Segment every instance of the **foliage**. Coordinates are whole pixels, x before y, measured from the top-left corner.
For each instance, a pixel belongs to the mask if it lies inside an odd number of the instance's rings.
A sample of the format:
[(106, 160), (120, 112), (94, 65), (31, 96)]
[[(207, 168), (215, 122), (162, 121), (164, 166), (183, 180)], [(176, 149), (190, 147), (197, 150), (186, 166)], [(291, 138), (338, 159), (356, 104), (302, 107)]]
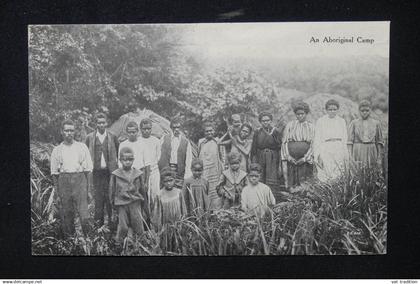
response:
[(192, 140), (196, 142), (202, 136), (201, 125), (203, 120), (216, 121), (220, 134), (226, 130), (225, 118), (237, 111), (253, 118), (262, 110), (268, 110), (275, 114), (277, 126), (281, 127), (285, 124), (292, 99), (306, 99), (312, 96), (322, 94), (338, 95), (356, 102), (367, 97), (372, 100), (374, 107), (386, 113), (388, 108), (388, 80), (387, 59), (374, 57), (358, 58), (331, 59), (312, 58), (277, 61), (238, 62), (213, 69), (206, 68), (204, 58), (190, 56), (182, 45), (183, 26), (147, 25), (64, 25), (48, 26), (29, 26), (29, 83), (31, 140), (56, 143), (60, 140), (59, 124), (66, 117), (77, 118), (81, 115), (90, 124), (92, 115), (97, 111), (107, 112), (112, 122), (127, 112), (147, 108), (167, 118), (182, 117)]
[(366, 168), (352, 168), (352, 174), (347, 173), (333, 183), (309, 182), (296, 189), (292, 194), (285, 195), (285, 201), (275, 205), (269, 215), (262, 219), (251, 216), (235, 208), (186, 217), (174, 224), (168, 225), (161, 233), (150, 230), (141, 236), (133, 235), (126, 239), (122, 247), (115, 244), (111, 233), (107, 227), (93, 227), (87, 236), (82, 236), (79, 227), (75, 236), (64, 238), (60, 235), (59, 221), (56, 210), (56, 196), (51, 187), (51, 181), (42, 170), (42, 158), (48, 159), (48, 153), (51, 145), (36, 144), (31, 147), (31, 163), (32, 253), (38, 255), (206, 255), (250, 255), (339, 254), (386, 254), (387, 228), (387, 185), (376, 169)]

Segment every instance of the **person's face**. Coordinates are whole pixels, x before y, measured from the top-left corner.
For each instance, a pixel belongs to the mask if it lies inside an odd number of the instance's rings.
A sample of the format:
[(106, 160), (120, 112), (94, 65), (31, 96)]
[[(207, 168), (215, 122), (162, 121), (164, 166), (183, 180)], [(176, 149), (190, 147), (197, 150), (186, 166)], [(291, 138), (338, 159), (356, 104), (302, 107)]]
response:
[(165, 177), (163, 180), (164, 185), (166, 190), (172, 190), (174, 185), (175, 181), (173, 177)]
[(213, 137), (215, 133), (215, 131), (213, 127), (206, 127), (204, 131), (205, 133), (205, 137), (209, 139)]
[(135, 127), (128, 127), (126, 131), (128, 136), (129, 141), (131, 142), (135, 142), (137, 139), (138, 133), (138, 129)]
[(360, 116), (361, 114), (362, 119), (367, 119), (370, 115), (371, 111), (370, 107), (364, 106), (362, 106), (359, 111), (360, 111)]
[(133, 153), (123, 153), (120, 158), (120, 161), (124, 170), (128, 170), (131, 169), (134, 160), (134, 156)]
[(252, 171), (248, 174), (248, 178), (249, 182), (253, 185), (257, 185), (260, 179), (260, 173), (256, 171)]
[(239, 169), (240, 165), (239, 161), (234, 161), (230, 163), (230, 167), (232, 171), (237, 171)]
[(243, 127), (240, 132), (239, 134), (241, 139), (243, 139), (247, 138), (250, 134), (250, 129), (249, 131), (248, 127)]
[(142, 136), (145, 138), (149, 138), (151, 134), (152, 126), (150, 123), (146, 123), (148, 124), (143, 124), (141, 127)]
[(297, 110), (295, 114), (298, 121), (300, 122), (304, 122), (306, 119), (306, 115), (305, 111), (301, 110)]
[(338, 109), (339, 108), (335, 105), (328, 105), (327, 110), (326, 108), (327, 113), (330, 118), (334, 118), (336, 116)]
[(194, 164), (192, 167), (192, 173), (194, 178), (198, 178), (201, 177), (203, 170), (202, 166), (199, 164)]
[(62, 131), (63, 138), (65, 142), (69, 143), (73, 142), (74, 137), (75, 129), (74, 125), (64, 125)]
[(234, 128), (238, 128), (240, 127), (242, 123), (240, 117), (233, 116), (232, 119), (232, 124)]
[(264, 116), (262, 117), (260, 122), (261, 122), (263, 128), (267, 129), (270, 128), (272, 121), (269, 116)]
[(101, 134), (104, 133), (105, 130), (107, 126), (107, 122), (105, 118), (98, 118), (96, 123), (97, 129)]
[(180, 135), (181, 127), (180, 123), (175, 123), (172, 125), (172, 129), (174, 136), (178, 137)]

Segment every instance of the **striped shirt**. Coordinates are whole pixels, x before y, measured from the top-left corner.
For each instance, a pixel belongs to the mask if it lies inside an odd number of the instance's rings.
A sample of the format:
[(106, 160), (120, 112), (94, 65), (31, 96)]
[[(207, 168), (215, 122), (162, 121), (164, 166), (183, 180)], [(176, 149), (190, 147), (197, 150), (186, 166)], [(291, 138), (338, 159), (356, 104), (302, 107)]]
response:
[(299, 122), (297, 119), (288, 123), (285, 128), (283, 132), (283, 143), (282, 141), (283, 146), (281, 149), (281, 154), (282, 160), (288, 160), (290, 157), (287, 144), (289, 142), (306, 142), (310, 143), (310, 148), (304, 156), (304, 161), (308, 162), (312, 162), (313, 152), (313, 148), (312, 146), (315, 133), (314, 126), (310, 121)]

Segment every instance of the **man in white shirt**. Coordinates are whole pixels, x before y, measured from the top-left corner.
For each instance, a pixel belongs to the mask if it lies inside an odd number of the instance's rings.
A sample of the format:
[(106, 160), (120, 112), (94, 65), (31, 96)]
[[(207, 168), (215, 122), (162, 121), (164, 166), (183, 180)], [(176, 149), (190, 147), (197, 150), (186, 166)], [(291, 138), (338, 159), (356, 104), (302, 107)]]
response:
[(93, 172), (92, 176), (93, 180), (94, 200), (95, 203), (94, 218), (98, 226), (102, 226), (104, 224), (105, 208), (108, 216), (108, 226), (111, 222), (112, 208), (109, 199), (109, 182), (111, 173), (118, 168), (117, 160), (118, 156), (118, 150), (119, 144), (116, 136), (106, 130), (107, 124), (107, 116), (102, 113), (95, 114), (96, 130), (88, 135), (86, 138), (86, 144), (90, 151), (93, 164)]
[(171, 167), (176, 173), (176, 186), (182, 187), (183, 180), (188, 177), (192, 176), (191, 170), (192, 152), (191, 145), (187, 138), (181, 133), (181, 123), (179, 119), (175, 119), (171, 121), (170, 126), (173, 133), (166, 135), (161, 138), (161, 153), (159, 161), (159, 169), (162, 169), (166, 167)]
[(161, 152), (160, 149), (160, 143), (159, 139), (151, 135), (152, 125), (152, 121), (147, 118), (143, 118), (140, 123), (141, 137), (139, 137), (139, 143), (142, 150), (141, 155), (141, 160), (144, 166), (143, 171), (144, 169), (145, 179), (148, 189), (148, 194), (150, 206), (150, 210), (152, 210), (154, 200), (160, 189), (160, 173), (158, 165), (158, 160), (159, 162)]
[(53, 149), (51, 156), (51, 173), (56, 191), (60, 197), (61, 203), (60, 211), (63, 233), (67, 236), (72, 236), (75, 232), (75, 227), (74, 220), (76, 211), (78, 212), (83, 232), (86, 235), (88, 231), (88, 199), (89, 175), (93, 168), (92, 162), (89, 151), (86, 145), (74, 140), (75, 125), (72, 120), (67, 120), (62, 123), (62, 133), (64, 141)]

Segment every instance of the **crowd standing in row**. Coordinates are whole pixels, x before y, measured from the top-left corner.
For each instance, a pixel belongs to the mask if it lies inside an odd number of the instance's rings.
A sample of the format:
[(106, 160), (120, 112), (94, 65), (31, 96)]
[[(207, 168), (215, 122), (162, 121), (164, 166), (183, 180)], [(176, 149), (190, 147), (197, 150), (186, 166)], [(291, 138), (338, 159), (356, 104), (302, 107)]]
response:
[(116, 239), (120, 242), (126, 237), (129, 227), (138, 234), (151, 229), (159, 230), (186, 215), (239, 206), (247, 213), (263, 216), (269, 207), (275, 204), (274, 192), (279, 190), (282, 176), (288, 189), (295, 187), (315, 175), (322, 183), (337, 178), (350, 161), (369, 166), (381, 166), (383, 148), (384, 144), (380, 122), (370, 117), (371, 105), (367, 100), (359, 104), (360, 118), (352, 121), (348, 128), (344, 119), (336, 115), (340, 105), (336, 100), (328, 100), (325, 106), (327, 114), (318, 119), (315, 125), (305, 119), (310, 110), (306, 103), (300, 102), (292, 106), (297, 119), (289, 122), (282, 131), (273, 126), (273, 114), (264, 112), (259, 115), (260, 128), (255, 130), (250, 124), (242, 122), (240, 114), (231, 115), (232, 124), (222, 138), (215, 137), (215, 126), (209, 122), (203, 126), (205, 137), (198, 141), (198, 155), (193, 155), (191, 143), (182, 132), (182, 122), (174, 118), (170, 125), (172, 132), (159, 139), (151, 135), (152, 121), (146, 118), (138, 124), (133, 121), (126, 125), (127, 140), (120, 143), (115, 135), (107, 131), (107, 116), (102, 113), (95, 115), (96, 130), (86, 136), (85, 144), (74, 140), (75, 124), (68, 119), (62, 123), (63, 142), (54, 148), (51, 158), (51, 172), (61, 203), (60, 212), (63, 232), (69, 236), (75, 233), (74, 219), (77, 212), (84, 233), (88, 232), (88, 195), (93, 191), (95, 222), (100, 226), (105, 225), (105, 214), (109, 226), (116, 214), (118, 221)]

